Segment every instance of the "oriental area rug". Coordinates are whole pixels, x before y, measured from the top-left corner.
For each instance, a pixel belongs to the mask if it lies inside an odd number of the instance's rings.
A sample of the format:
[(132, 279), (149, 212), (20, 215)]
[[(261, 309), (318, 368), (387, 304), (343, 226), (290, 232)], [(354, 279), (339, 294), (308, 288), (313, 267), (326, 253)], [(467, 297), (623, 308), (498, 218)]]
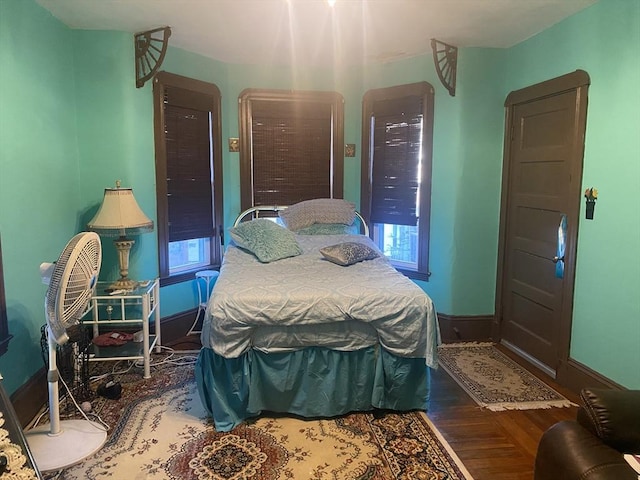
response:
[(226, 433), (217, 432), (201, 405), (193, 373), (193, 365), (152, 367), (152, 378), (144, 380), (138, 370), (116, 377), (122, 386), (122, 397), (116, 401), (99, 397), (92, 402), (93, 409), (110, 427), (107, 443), (98, 453), (67, 469), (45, 474), (46, 479), (181, 480), (271, 480), (282, 479), (305, 480), (390, 480), (395, 479), (472, 480), (470, 475), (438, 431), (423, 412), (396, 413), (355, 413), (336, 418), (311, 420), (288, 416), (263, 416), (245, 423)]
[(438, 348), (439, 363), (472, 398), (479, 405), (493, 411), (539, 409), (557, 407), (567, 407), (575, 405), (559, 393), (502, 353), (491, 343), (470, 343), (443, 344)]

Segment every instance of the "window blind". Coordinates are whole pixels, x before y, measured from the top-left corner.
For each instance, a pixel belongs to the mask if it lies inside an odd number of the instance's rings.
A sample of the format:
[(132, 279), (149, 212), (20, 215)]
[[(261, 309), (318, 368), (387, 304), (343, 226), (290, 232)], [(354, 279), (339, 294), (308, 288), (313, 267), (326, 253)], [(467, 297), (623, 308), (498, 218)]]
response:
[(167, 164), (167, 191), (169, 238), (170, 242), (214, 236), (212, 185), (212, 149), (210, 144), (211, 120), (210, 112), (212, 100), (210, 96), (169, 86), (165, 91), (164, 111), (165, 115), (165, 133)]
[(251, 106), (252, 176), (254, 205), (290, 205), (305, 200), (331, 197), (332, 133), (332, 106), (326, 102), (269, 100), (253, 100)]
[(419, 183), (423, 111), (422, 97), (410, 95), (404, 97), (375, 101), (373, 107), (373, 151), (371, 173), (371, 222), (415, 226), (418, 218), (417, 206)]

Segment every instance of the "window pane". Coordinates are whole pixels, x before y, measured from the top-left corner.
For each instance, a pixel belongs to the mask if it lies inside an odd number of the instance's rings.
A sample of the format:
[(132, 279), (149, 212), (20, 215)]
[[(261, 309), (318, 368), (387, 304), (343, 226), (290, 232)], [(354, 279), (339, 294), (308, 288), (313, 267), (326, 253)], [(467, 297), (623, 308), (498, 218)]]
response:
[(390, 260), (393, 265), (406, 269), (417, 270), (418, 266), (418, 225), (414, 226), (387, 224), (375, 223), (373, 231), (374, 237), (374, 241), (377, 245)]
[(210, 238), (199, 238), (173, 242), (169, 242), (169, 269), (171, 274), (189, 270), (202, 266), (206, 266), (210, 264)]

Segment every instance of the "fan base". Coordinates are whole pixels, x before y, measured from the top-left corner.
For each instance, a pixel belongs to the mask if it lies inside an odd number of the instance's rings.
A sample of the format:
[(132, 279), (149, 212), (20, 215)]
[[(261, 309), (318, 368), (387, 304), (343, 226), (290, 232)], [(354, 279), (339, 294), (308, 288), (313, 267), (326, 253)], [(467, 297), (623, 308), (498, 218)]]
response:
[(57, 435), (50, 435), (50, 425), (44, 425), (25, 432), (26, 439), (38, 468), (41, 472), (53, 471), (69, 467), (81, 461), (99, 450), (106, 440), (107, 434), (102, 425), (86, 420), (65, 420), (60, 422), (61, 433)]

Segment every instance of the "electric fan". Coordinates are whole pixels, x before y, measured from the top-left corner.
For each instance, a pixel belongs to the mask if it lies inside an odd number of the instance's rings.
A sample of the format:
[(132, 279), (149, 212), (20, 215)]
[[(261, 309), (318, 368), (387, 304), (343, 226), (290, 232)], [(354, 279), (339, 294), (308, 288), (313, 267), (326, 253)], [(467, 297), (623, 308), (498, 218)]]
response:
[[(43, 282), (49, 284), (45, 299), (45, 312), (47, 327), (48, 349), (48, 388), (50, 424), (32, 429), (25, 434), (36, 464), (41, 471), (57, 470), (74, 464), (100, 449), (106, 439), (106, 428), (87, 419), (60, 421), (58, 384), (59, 374), (56, 363), (56, 345), (64, 345), (69, 339), (66, 329), (77, 324), (85, 312), (100, 270), (101, 260), (101, 241), (95, 232), (83, 232), (74, 236), (66, 246), (55, 264), (47, 269), (52, 272), (50, 278), (43, 274)], [(47, 270), (46, 264), (42, 264), (41, 271)]]

